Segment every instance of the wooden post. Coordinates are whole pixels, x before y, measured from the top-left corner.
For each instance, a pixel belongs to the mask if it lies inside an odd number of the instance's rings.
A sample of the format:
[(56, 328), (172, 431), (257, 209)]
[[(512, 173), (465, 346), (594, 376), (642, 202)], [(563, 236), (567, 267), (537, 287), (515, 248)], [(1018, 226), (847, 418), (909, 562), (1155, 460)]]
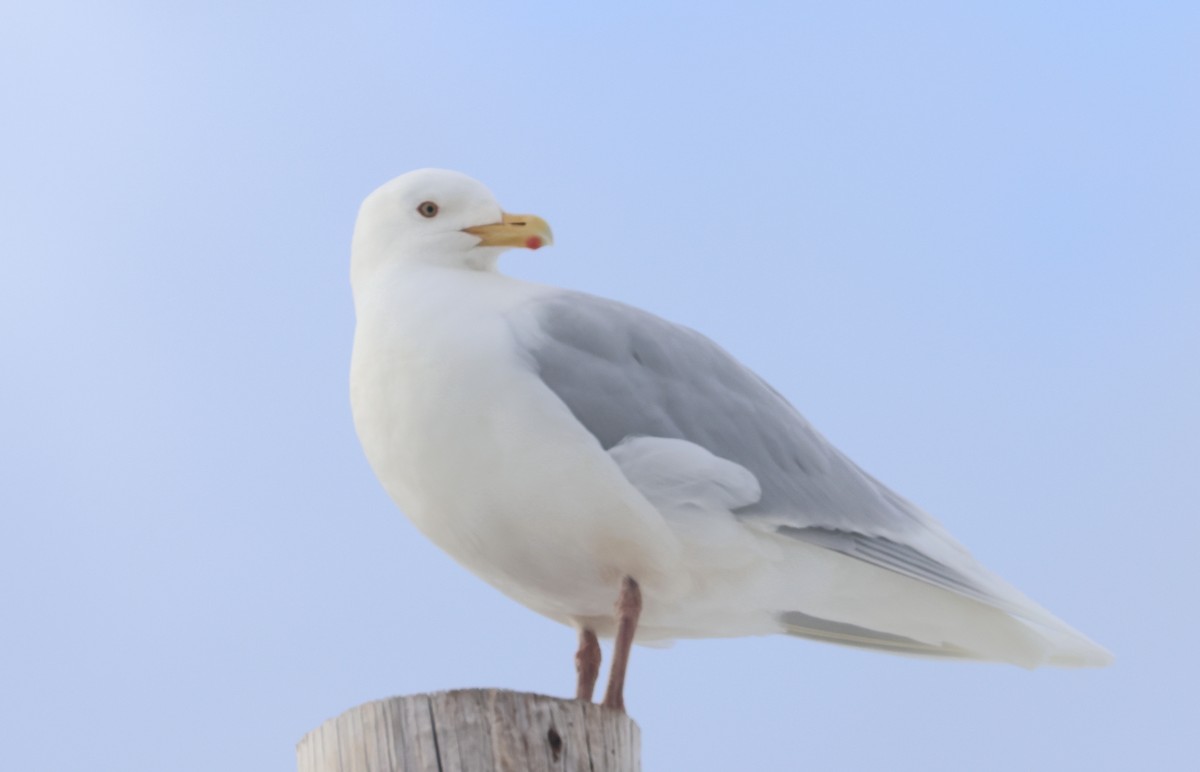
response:
[(626, 714), (583, 701), (557, 699), (541, 695), (490, 689), (472, 689), (390, 698), (361, 705), (325, 722), (302, 739), (297, 748), (299, 772), (640, 772), (640, 731)]

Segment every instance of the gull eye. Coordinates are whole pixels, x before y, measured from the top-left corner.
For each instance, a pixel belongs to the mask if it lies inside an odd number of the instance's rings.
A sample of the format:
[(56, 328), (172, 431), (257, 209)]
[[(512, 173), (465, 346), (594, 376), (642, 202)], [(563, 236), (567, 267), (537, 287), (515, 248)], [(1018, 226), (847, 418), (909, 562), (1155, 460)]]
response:
[(417, 210), (424, 218), (433, 218), (438, 214), (439, 208), (437, 204), (431, 201), (424, 201), (418, 205)]

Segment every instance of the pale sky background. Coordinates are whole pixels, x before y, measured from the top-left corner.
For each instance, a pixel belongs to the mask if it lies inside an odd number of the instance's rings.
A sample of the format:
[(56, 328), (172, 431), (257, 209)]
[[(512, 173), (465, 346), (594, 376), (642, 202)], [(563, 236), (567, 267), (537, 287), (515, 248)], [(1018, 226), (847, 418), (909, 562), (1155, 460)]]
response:
[(0, 12), (0, 356), (0, 724), (5, 769), (137, 772), (292, 771), (296, 741), (324, 720), (371, 698), (486, 685), (567, 696), (573, 688), (573, 633), (507, 600), (429, 545), (389, 502), (363, 459), (351, 423), (346, 387), (353, 318), (348, 281), (348, 243), (358, 202), (379, 183), (418, 166), (454, 167), (487, 182), (508, 209), (543, 214), (557, 234), (554, 249), (508, 255), (505, 271), (628, 301), (705, 332), (767, 378), (851, 458), (937, 517), (986, 564), (1117, 654), (1107, 671), (1025, 671), (1009, 666), (919, 661), (783, 638), (694, 641), (634, 652), (627, 700), (643, 731), (646, 770), (1177, 770), (1196, 763), (1200, 702), (1200, 568), (1200, 5), (1193, 3), (653, 3), (522, 3), (7, 3)]

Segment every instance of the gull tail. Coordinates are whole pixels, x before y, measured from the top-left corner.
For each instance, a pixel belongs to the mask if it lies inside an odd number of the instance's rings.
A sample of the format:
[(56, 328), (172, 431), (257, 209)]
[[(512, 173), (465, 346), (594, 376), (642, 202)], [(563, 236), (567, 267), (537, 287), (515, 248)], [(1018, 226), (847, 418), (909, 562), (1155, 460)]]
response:
[[(1043, 666), (1072, 667), (1100, 667), (1114, 661), (1111, 653), (1065, 623), (994, 574), (972, 561), (963, 560), (954, 574), (942, 563), (942, 576), (905, 567), (913, 562), (880, 564), (873, 555), (871, 563), (849, 550), (823, 539), (821, 545), (796, 538), (782, 575), (795, 600), (775, 615), (781, 631), (791, 635), (900, 654), (1004, 662), (1027, 668)], [(820, 591), (809, 589), (807, 584), (821, 580)]]

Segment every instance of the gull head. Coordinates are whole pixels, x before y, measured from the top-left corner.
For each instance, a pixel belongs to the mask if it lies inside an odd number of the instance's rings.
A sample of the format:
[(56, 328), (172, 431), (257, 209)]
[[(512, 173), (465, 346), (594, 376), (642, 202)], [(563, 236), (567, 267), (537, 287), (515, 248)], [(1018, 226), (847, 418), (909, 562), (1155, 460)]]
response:
[(404, 174), (384, 184), (369, 195), (361, 206), (355, 228), (352, 255), (352, 276), (355, 281), (383, 266), (405, 263), (424, 263), (471, 270), (493, 270), (497, 259), (504, 250), (514, 247), (536, 249), (553, 243), (550, 228), (539, 216), (506, 214), (483, 184), (461, 173), (438, 169), (422, 169)]

